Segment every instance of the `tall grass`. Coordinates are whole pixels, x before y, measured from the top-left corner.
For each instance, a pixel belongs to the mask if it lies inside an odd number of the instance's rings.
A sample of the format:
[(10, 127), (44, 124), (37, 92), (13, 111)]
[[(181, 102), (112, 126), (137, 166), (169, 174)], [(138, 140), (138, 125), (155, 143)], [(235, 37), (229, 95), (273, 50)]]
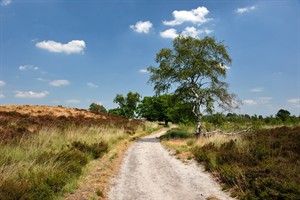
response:
[(106, 152), (113, 148), (121, 140), (128, 139), (153, 129), (149, 124), (142, 124), (132, 129), (130, 134), (127, 133), (128, 128), (107, 126), (70, 126), (63, 129), (54, 127), (50, 128), (43, 128), (36, 133), (26, 137), (15, 140), (0, 142), (0, 199), (52, 199), (60, 195), (68, 185), (67, 184), (80, 176), (84, 167), (90, 160), (99, 158)]

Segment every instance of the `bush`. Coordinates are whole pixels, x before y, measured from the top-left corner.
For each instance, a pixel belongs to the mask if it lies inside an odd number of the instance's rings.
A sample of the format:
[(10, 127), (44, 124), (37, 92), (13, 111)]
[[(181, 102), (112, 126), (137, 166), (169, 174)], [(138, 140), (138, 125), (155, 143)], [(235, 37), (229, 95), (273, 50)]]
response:
[(192, 136), (194, 135), (186, 131), (184, 131), (180, 129), (172, 129), (168, 131), (167, 132), (167, 133), (161, 136), (160, 139), (167, 139), (165, 140), (174, 139), (181, 139), (194, 137)]

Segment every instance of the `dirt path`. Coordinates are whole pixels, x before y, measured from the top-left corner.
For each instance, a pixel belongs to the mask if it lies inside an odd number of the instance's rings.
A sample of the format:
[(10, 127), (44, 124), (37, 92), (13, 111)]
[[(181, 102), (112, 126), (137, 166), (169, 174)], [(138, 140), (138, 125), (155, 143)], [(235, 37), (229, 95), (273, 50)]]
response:
[(169, 154), (169, 153), (160, 143), (157, 137), (165, 133), (165, 129), (159, 133), (148, 136), (138, 140), (135, 144), (131, 146), (127, 152), (121, 167), (120, 175), (112, 181), (113, 186), (109, 194), (109, 199), (114, 200), (174, 200), (195, 200), (206, 199), (209, 197), (215, 197), (218, 199), (232, 199), (220, 189), (218, 183), (213, 180), (208, 173), (202, 171), (195, 165), (186, 165)]

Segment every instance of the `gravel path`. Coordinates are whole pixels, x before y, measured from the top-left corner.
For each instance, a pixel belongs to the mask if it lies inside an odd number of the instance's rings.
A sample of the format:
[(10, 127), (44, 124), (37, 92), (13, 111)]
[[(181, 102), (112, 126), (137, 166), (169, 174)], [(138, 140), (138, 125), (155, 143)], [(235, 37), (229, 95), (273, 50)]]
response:
[(205, 199), (209, 197), (215, 197), (218, 199), (232, 199), (225, 193), (221, 189), (218, 183), (213, 180), (208, 173), (202, 171), (195, 165), (187, 165), (178, 160), (167, 151), (156, 138), (165, 133), (165, 129), (159, 133), (148, 136), (138, 140), (135, 144), (130, 147), (125, 156), (123, 163), (122, 163), (120, 175), (112, 181), (112, 188), (109, 194), (109, 199), (112, 200), (190, 200), (198, 200)]

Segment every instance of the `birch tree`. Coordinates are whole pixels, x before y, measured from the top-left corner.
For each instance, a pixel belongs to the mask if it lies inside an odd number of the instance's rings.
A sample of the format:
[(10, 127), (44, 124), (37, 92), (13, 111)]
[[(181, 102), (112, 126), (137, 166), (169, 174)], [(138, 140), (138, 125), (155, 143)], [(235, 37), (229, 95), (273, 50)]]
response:
[(202, 132), (201, 120), (203, 112), (212, 113), (216, 105), (226, 110), (235, 107), (235, 95), (228, 92), (228, 83), (225, 82), (227, 66), (231, 65), (231, 59), (227, 52), (226, 46), (221, 42), (217, 42), (214, 38), (206, 37), (203, 39), (198, 39), (190, 37), (179, 36), (173, 40), (173, 49), (163, 48), (156, 54), (156, 63), (158, 63), (158, 67), (151, 66), (147, 68), (151, 75), (148, 83), (154, 84), (154, 89), (157, 94), (172, 91), (177, 95), (181, 96), (185, 101), (193, 103), (193, 109), (192, 110), (197, 119), (197, 126), (195, 134), (196, 138), (200, 136)]

